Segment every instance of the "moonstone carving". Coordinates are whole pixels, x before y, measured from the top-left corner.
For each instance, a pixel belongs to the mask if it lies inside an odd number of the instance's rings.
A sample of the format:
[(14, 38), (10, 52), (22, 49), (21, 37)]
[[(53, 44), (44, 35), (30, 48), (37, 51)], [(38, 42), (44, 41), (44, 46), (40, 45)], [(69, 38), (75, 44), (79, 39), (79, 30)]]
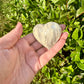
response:
[(34, 27), (33, 32), (34, 37), (36, 38), (38, 42), (39, 42), (45, 47), (48, 49), (49, 49), (54, 46), (59, 39), (61, 35), (62, 31), (60, 26), (58, 26), (60, 25), (54, 22), (49, 22), (45, 24), (38, 24)]

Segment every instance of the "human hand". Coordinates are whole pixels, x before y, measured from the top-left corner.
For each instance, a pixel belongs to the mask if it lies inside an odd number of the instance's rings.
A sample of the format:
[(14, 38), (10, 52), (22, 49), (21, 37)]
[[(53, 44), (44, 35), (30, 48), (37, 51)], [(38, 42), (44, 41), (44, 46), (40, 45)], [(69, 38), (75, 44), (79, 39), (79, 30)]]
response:
[[(29, 35), (22, 37), (24, 38), (20, 38), (21, 35), (23, 30), (22, 26), (23, 25), (19, 22), (16, 27), (15, 29), (14, 29), (10, 32), (1, 38), (0, 39), (0, 84), (29, 84), (32, 80), (35, 75), (44, 65), (48, 63), (50, 59), (56, 55), (56, 54), (64, 45), (68, 35), (68, 33), (63, 33), (59, 41), (49, 50), (48, 50), (44, 47), (38, 42), (37, 42), (32, 33), (28, 34)], [(63, 31), (65, 27), (65, 25), (60, 25), (62, 29)]]

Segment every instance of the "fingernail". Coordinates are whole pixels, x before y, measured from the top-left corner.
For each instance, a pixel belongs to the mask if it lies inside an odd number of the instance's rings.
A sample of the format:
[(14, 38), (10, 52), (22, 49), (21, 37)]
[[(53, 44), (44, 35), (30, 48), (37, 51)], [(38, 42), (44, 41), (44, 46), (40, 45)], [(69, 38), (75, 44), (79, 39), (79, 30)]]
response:
[(67, 39), (68, 35), (68, 32), (64, 32), (63, 38), (66, 39)]
[(67, 35), (70, 33), (66, 32)]
[(18, 25), (22, 23), (18, 22), (17, 25)]
[(66, 32), (66, 40), (68, 38), (68, 34), (70, 33)]
[(65, 28), (67, 26), (64, 24), (62, 24), (62, 27)]
[(66, 25), (64, 24), (59, 25), (61, 26), (62, 30), (63, 31), (66, 27)]
[(16, 26), (16, 28), (23, 26), (22, 25), (19, 21)]

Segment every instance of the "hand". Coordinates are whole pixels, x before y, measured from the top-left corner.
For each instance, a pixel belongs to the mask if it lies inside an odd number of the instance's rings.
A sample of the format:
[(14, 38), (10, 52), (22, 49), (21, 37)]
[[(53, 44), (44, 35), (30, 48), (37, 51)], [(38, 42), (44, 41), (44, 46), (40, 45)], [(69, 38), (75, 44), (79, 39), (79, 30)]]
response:
[[(36, 73), (47, 63), (48, 63), (49, 60), (56, 55), (56, 54), (64, 45), (68, 35), (66, 32), (62, 34), (62, 35), (59, 41), (49, 50), (48, 50), (42, 46), (39, 42), (37, 42), (32, 33), (28, 34), (29, 35), (22, 37), (24, 38), (20, 38), (21, 35), (23, 30), (22, 26), (23, 25), (19, 22), (16, 27), (15, 29), (14, 29), (10, 32), (1, 38), (0, 39), (0, 84), (29, 84), (32, 80)], [(65, 26), (66, 25), (60, 25), (64, 31)]]

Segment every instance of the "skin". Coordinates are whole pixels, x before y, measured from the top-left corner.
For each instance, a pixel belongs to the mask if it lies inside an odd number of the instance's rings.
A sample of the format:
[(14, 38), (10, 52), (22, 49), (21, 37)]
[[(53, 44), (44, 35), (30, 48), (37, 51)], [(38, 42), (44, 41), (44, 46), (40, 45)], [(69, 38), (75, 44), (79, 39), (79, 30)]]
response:
[[(59, 41), (49, 50), (48, 50), (42, 46), (39, 42), (37, 42), (32, 33), (28, 34), (28, 35), (23, 37), (22, 39), (21, 36), (23, 30), (22, 25), (19, 21), (17, 25), (12, 31), (11, 31), (7, 34), (1, 38), (0, 39), (0, 84), (30, 84), (30, 83), (33, 79), (36, 73), (45, 65), (50, 61), (52, 57), (54, 57), (57, 53), (64, 45), (68, 35), (68, 33), (66, 32), (62, 34)], [(63, 31), (65, 27), (65, 25), (60, 25), (62, 29)]]

